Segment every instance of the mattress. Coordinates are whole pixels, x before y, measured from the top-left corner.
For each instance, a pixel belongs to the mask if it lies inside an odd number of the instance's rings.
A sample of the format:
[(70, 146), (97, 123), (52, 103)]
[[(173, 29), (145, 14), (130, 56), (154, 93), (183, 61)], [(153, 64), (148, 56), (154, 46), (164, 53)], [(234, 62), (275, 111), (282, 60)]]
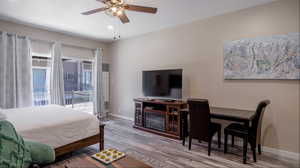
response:
[(90, 114), (78, 111), (72, 109), (57, 105), (50, 105), (46, 106), (37, 107), (21, 108), (9, 109), (1, 111), (6, 115), (7, 120), (11, 122), (15, 127), (17, 131), (24, 139), (28, 140), (42, 143), (47, 144), (55, 148), (60, 147), (85, 138), (95, 135), (99, 133), (99, 123), (98, 119), (94, 116)]

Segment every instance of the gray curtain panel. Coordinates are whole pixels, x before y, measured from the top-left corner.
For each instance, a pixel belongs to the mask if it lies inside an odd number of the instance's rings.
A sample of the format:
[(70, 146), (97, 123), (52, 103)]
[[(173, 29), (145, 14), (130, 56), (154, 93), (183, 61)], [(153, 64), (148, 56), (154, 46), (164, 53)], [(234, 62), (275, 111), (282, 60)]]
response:
[(0, 106), (3, 108), (14, 108), (32, 106), (32, 99), (33, 95), (32, 88), (32, 57), (30, 51), (30, 43), (28, 37), (20, 36), (0, 31)]
[(62, 52), (62, 45), (59, 43), (54, 43), (52, 47), (52, 65), (50, 79), (50, 103), (53, 104), (63, 105), (65, 104), (64, 95), (64, 84), (63, 71)]
[(104, 101), (103, 88), (102, 71), (103, 53), (102, 49), (96, 49), (95, 53), (94, 70), (94, 87), (95, 91), (94, 102), (94, 114), (97, 115), (98, 119), (100, 119), (106, 117), (106, 115), (104, 112)]

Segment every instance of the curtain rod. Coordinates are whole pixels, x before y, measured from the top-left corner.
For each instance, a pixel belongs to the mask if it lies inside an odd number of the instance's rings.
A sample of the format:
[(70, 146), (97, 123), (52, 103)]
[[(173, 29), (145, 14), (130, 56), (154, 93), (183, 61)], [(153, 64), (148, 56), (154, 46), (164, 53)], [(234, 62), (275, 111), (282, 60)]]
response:
[(36, 41), (40, 42), (49, 43), (49, 44), (56, 43), (54, 41), (46, 40), (38, 39), (29, 37), (31, 38), (28, 38), (32, 41)]
[(66, 44), (62, 43), (63, 46), (71, 47), (76, 48), (80, 48), (88, 50), (93, 50), (91, 51), (97, 50), (95, 48), (91, 48), (87, 47), (79, 46), (68, 44)]
[[(20, 38), (26, 38), (26, 36), (12, 33), (4, 32), (9, 36), (14, 36), (14, 35)], [(0, 31), (0, 35), (4, 33), (3, 31)]]

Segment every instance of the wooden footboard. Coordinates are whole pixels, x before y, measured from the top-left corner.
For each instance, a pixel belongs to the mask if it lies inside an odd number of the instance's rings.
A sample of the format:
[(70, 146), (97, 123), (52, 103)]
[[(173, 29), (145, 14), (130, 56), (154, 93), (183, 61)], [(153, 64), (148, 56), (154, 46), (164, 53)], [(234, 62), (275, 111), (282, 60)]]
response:
[(92, 145), (99, 143), (99, 147), (100, 151), (104, 149), (104, 128), (105, 124), (101, 124), (100, 126), (99, 124), (99, 134), (93, 136), (77, 141), (70, 144), (65, 145), (61, 147), (55, 148), (55, 151), (56, 157), (73, 151), (86, 147)]

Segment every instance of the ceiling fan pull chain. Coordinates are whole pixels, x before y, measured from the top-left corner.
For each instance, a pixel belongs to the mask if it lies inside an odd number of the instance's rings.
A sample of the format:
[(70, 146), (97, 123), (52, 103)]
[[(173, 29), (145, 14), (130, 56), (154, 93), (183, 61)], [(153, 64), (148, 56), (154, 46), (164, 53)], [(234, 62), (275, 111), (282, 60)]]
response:
[(121, 24), (122, 23), (118, 22), (118, 37), (120, 40), (121, 36)]

